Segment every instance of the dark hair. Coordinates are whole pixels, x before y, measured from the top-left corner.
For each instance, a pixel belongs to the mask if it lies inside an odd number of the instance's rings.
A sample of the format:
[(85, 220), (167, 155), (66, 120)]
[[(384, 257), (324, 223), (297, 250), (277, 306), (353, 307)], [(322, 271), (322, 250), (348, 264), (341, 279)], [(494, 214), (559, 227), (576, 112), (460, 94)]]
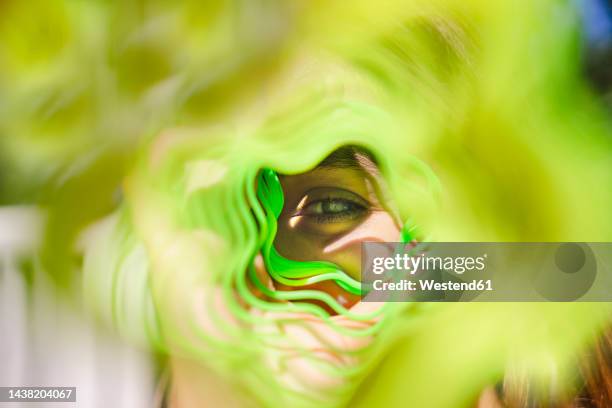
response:
[(549, 395), (543, 396), (535, 393), (529, 382), (526, 378), (508, 377), (497, 388), (498, 395), (507, 408), (537, 408), (541, 407), (560, 408), (612, 408), (612, 327), (599, 337), (594, 345), (578, 355), (576, 366), (579, 378), (574, 392), (566, 395)]

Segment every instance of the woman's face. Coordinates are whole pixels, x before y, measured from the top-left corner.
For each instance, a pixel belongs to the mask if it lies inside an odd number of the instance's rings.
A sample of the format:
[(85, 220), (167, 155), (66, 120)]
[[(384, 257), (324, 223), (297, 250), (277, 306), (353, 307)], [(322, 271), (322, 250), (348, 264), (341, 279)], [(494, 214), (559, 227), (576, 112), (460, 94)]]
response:
[[(336, 151), (314, 169), (302, 174), (280, 177), (285, 197), (285, 204), (278, 221), (278, 232), (274, 243), (277, 250), (286, 258), (301, 261), (328, 261), (334, 263), (355, 279), (360, 280), (361, 243), (365, 241), (398, 241), (400, 228), (397, 218), (389, 208), (388, 201), (384, 195), (384, 186), (378, 168), (369, 155), (356, 148), (346, 147)], [(342, 289), (333, 280), (307, 286), (331, 294), (342, 306), (351, 307), (359, 300), (359, 296), (348, 293)], [(278, 290), (297, 290), (305, 288), (294, 288), (275, 283)]]

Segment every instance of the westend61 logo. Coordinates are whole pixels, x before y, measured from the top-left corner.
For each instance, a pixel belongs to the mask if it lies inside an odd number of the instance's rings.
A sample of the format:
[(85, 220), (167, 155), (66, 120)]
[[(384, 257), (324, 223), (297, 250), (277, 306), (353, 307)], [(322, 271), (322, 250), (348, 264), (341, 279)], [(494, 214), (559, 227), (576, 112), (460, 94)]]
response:
[(424, 243), (413, 244), (376, 242), (362, 244), (362, 300), (367, 301), (555, 301), (567, 302), (571, 301), (612, 302), (612, 243)]

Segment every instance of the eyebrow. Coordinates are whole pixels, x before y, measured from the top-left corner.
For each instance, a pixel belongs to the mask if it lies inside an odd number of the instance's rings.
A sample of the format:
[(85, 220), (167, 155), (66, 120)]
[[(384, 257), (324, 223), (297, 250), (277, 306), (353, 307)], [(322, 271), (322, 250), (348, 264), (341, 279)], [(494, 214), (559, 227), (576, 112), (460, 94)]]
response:
[(324, 159), (316, 168), (347, 168), (355, 170), (361, 170), (365, 169), (378, 172), (378, 167), (376, 161), (371, 153), (361, 147), (355, 146), (345, 146), (336, 150)]

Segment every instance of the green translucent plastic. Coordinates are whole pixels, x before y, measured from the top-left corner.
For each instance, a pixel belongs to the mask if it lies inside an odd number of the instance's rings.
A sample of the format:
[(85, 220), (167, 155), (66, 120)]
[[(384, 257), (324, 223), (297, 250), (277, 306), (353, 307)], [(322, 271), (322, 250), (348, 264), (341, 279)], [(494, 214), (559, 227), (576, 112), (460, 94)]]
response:
[[(610, 160), (610, 133), (590, 94), (582, 87), (573, 34), (563, 5), (550, 1), (356, 1), (348, 8), (344, 2), (232, 2), (130, 2), (37, 0), (7, 3), (0, 16), (3, 103), (0, 109), (2, 151), (8, 174), (27, 174), (36, 169), (44, 180), (59, 162), (73, 164), (65, 179), (78, 175), (90, 153), (111, 146), (133, 146), (136, 154), (123, 183), (121, 204), (86, 249), (83, 271), (84, 299), (124, 335), (171, 355), (187, 356), (224, 375), (263, 406), (346, 406), (366, 375), (380, 376), (375, 385), (365, 384), (359, 395), (365, 406), (406, 406), (453, 408), (468, 404), (519, 356), (544, 376), (562, 378), (549, 367), (561, 367), (609, 314), (608, 304), (454, 304), (386, 303), (374, 313), (346, 309), (327, 293), (307, 287), (316, 282), (333, 281), (349, 293), (360, 294), (360, 283), (328, 262), (299, 262), (282, 257), (273, 246), (284, 196), (276, 174), (303, 174), (342, 145), (366, 147), (376, 157), (391, 203), (406, 221), (399, 241), (611, 241), (609, 210), (612, 202)], [(99, 205), (100, 180), (95, 177), (74, 190), (75, 204), (64, 209), (67, 220), (82, 220), (87, 201)], [(359, 340), (364, 347), (348, 348), (322, 338), (317, 346), (332, 349), (342, 364), (325, 362), (303, 341), (323, 327), (347, 343)], [(273, 291), (257, 278), (253, 260), (261, 253), (272, 280), (297, 288), (291, 291)], [(310, 369), (310, 377), (284, 381), (296, 371), (290, 361), (298, 355)], [(340, 380), (332, 387), (296, 386), (320, 375)], [(117, 164), (111, 162), (92, 174), (111, 174)], [(40, 27), (53, 27), (56, 41), (42, 34)], [(54, 239), (73, 248), (64, 233)]]
[(277, 173), (270, 169), (263, 169), (258, 178), (258, 190), (257, 195), (266, 211), (269, 230), (262, 248), (262, 253), (267, 270), (273, 279), (288, 286), (303, 286), (325, 281), (331, 280), (350, 293), (357, 295), (361, 294), (361, 283), (350, 276), (333, 263), (321, 261), (310, 261), (306, 262), (290, 260), (280, 255), (273, 245), (277, 228), (277, 220), (283, 208), (284, 200), (282, 188)]
[[(262, 247), (262, 254), (267, 270), (274, 280), (289, 286), (303, 286), (325, 281), (332, 280), (347, 292), (358, 295), (362, 294), (362, 287), (360, 282), (351, 277), (339, 267), (333, 263), (321, 261), (296, 261), (288, 259), (279, 254), (273, 244), (277, 227), (277, 220), (282, 211), (284, 203), (284, 197), (281, 184), (276, 172), (267, 168), (261, 171), (258, 177), (258, 188), (257, 195), (267, 214), (268, 234)], [(404, 243), (412, 241), (417, 228), (410, 223), (405, 223), (401, 231), (400, 240)]]

